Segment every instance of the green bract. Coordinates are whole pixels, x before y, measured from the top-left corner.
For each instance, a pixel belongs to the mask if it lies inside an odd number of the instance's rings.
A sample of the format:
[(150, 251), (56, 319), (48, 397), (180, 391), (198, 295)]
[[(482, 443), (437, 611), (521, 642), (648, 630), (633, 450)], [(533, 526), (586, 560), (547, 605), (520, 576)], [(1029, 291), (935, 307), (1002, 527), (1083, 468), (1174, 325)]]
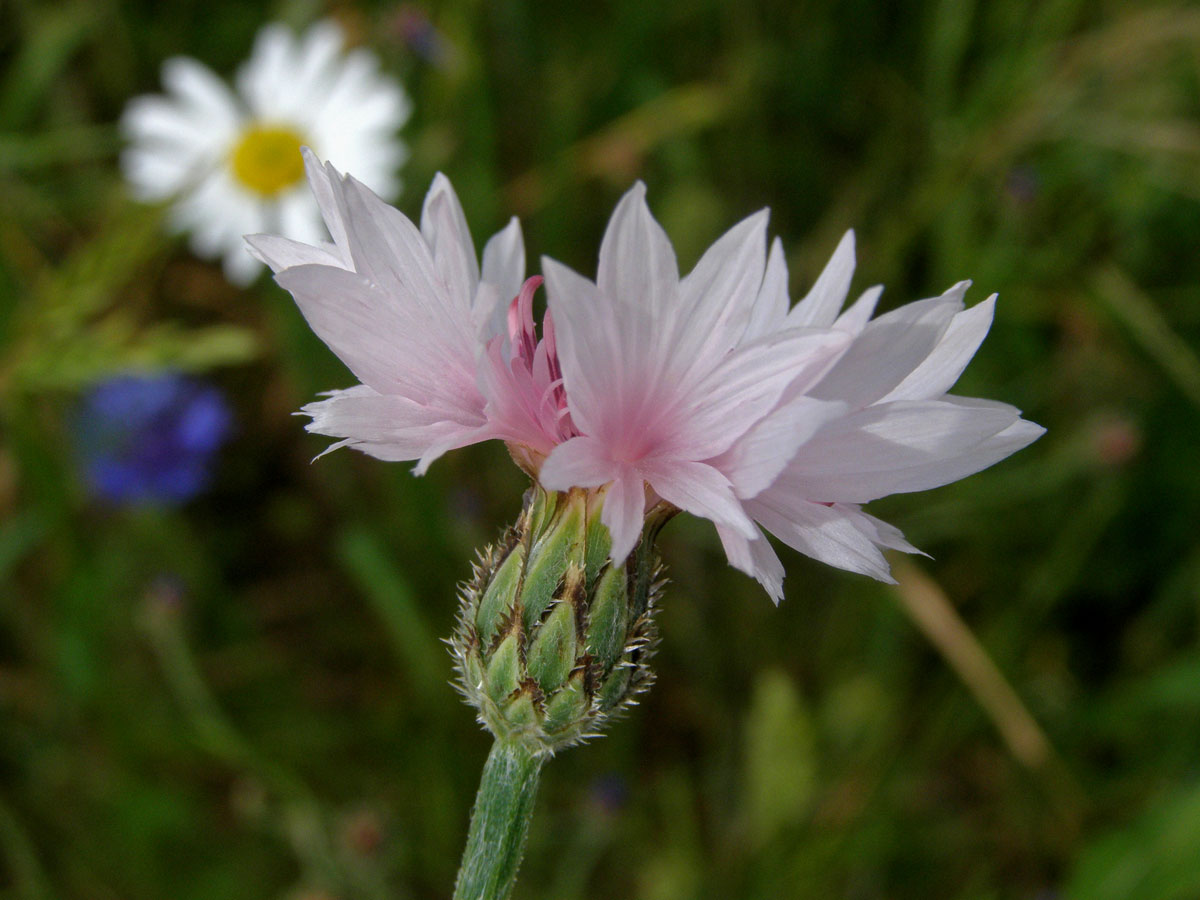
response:
[(625, 562), (615, 566), (609, 558), (609, 534), (600, 521), (603, 493), (576, 489), (560, 494), (533, 486), (517, 524), (482, 553), (471, 581), (463, 586), (458, 626), (450, 643), (460, 677), (462, 693), (497, 739), (520, 742), (536, 755), (548, 754), (598, 734), (605, 721), (632, 703), (635, 696), (653, 682), (648, 663), (658, 637), (652, 619), (663, 583), (660, 563), (652, 545), (655, 534), (674, 510), (651, 511), (638, 546)]

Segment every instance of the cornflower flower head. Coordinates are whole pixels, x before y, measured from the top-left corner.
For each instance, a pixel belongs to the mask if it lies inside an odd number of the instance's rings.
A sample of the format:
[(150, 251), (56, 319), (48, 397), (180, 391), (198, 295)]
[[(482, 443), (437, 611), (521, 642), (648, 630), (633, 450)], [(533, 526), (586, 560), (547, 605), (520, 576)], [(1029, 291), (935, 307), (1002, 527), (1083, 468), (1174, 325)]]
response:
[(416, 459), (418, 474), (448, 449), (488, 439), (505, 440), (515, 460), (548, 492), (584, 488), (602, 495), (601, 521), (610, 535), (612, 561), (621, 564), (637, 544), (649, 509), (683, 510), (714, 521), (732, 564), (757, 578), (777, 602), (782, 596), (782, 567), (762, 528), (801, 552), (841, 568), (890, 579), (880, 547), (915, 552), (897, 530), (862, 511), (861, 504), (886, 494), (931, 489), (987, 467), (1035, 440), (1043, 431), (1006, 404), (946, 394), (983, 341), (992, 319), (995, 297), (964, 309), (965, 280), (944, 293), (871, 319), (883, 288), (873, 287), (843, 311), (854, 268), (854, 235), (848, 232), (808, 294), (792, 307), (783, 247), (777, 238), (768, 253), (765, 209), (734, 226), (681, 278), (670, 241), (647, 207), (639, 182), (620, 200), (602, 240), (595, 282), (548, 258), (542, 261), (549, 304), (539, 334), (532, 311), (540, 276), (524, 280), (524, 245), (516, 219), (487, 243), (480, 268), (463, 210), (447, 178), (438, 175), (426, 198), (419, 227), (358, 182), (307, 154), (309, 177), (334, 243), (315, 246), (264, 234), (249, 237), (253, 253), (273, 268), (317, 332), (363, 382), (305, 407), (312, 430), (386, 460)]
[(166, 60), (161, 75), (167, 94), (133, 98), (122, 115), (121, 128), (129, 143), (121, 158), (122, 168), (136, 198), (148, 202), (169, 202), (169, 225), (177, 232), (189, 232), (192, 251), (204, 258), (222, 258), (226, 276), (237, 285), (249, 284), (260, 268), (245, 251), (241, 235), (270, 229), (304, 241), (317, 242), (322, 236), (320, 212), (305, 184), (300, 146), (309, 145), (351, 169), (378, 192), (391, 196), (400, 188), (395, 172), (408, 153), (395, 131), (409, 118), (410, 101), (399, 84), (379, 71), (378, 59), (365, 49), (344, 50), (345, 36), (333, 21), (321, 21), (299, 36), (281, 24), (269, 24), (259, 32), (251, 55), (238, 72), (234, 90), (200, 62), (183, 56)]
[(72, 421), (74, 442), (86, 483), (95, 497), (115, 505), (180, 504), (200, 494), (209, 483), (216, 452), (230, 435), (232, 415), (222, 393), (215, 387), (176, 373), (155, 375), (122, 375), (97, 384), (84, 398)]

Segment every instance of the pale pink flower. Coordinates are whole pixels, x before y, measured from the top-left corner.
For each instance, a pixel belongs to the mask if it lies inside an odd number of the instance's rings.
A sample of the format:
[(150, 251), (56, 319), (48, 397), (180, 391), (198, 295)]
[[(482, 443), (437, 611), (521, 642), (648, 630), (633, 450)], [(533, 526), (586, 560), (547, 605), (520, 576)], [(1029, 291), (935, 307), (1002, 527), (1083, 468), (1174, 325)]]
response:
[(318, 248), (262, 234), (249, 239), (255, 255), (271, 266), (317, 332), (363, 383), (303, 408), (313, 419), (308, 428), (383, 459), (418, 459), (418, 473), (448, 449), (491, 438), (505, 440), (515, 460), (547, 489), (587, 488), (602, 491), (614, 562), (624, 561), (639, 539), (647, 510), (662, 502), (714, 521), (732, 563), (757, 578), (778, 602), (783, 570), (761, 527), (810, 556), (882, 579), (890, 577), (879, 546), (913, 551), (896, 529), (862, 512), (859, 504), (883, 495), (938, 486), (985, 467), (1034, 440), (1042, 432), (1007, 405), (946, 395), (987, 331), (994, 299), (963, 311), (964, 282), (936, 297), (870, 320), (881, 289), (873, 287), (840, 316), (854, 266), (852, 235), (847, 235), (809, 294), (791, 310), (782, 246), (766, 251), (766, 210), (751, 216), (721, 236), (686, 277), (680, 277), (671, 243), (647, 208), (640, 182), (619, 202), (603, 239), (595, 283), (550, 259), (543, 260), (549, 307), (538, 336), (532, 302), (541, 278), (523, 280), (524, 248), (516, 220), (487, 243), (480, 268), (460, 204), (447, 180), (439, 175), (426, 198), (420, 229), (357, 182), (307, 157), (309, 176), (334, 242)]

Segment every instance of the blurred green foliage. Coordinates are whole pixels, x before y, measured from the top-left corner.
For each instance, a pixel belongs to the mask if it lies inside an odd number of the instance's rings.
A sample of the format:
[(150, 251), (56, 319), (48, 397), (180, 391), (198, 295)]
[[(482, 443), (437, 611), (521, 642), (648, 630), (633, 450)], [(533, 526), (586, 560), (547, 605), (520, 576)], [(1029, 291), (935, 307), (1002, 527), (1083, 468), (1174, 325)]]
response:
[[(671, 574), (655, 690), (611, 734), (548, 765), (518, 898), (1032, 898), (1181, 900), (1200, 894), (1200, 453), (1200, 8), (1092, 0), (871, 2), (445, 2), (424, 10), (448, 49), (434, 65), (405, 44), (400, 19), (422, 10), (383, 2), (281, 3), (8, 0), (0, 17), (0, 896), (18, 898), (447, 897), (487, 741), (447, 684), (450, 662), (435, 640), (452, 629), (455, 582), (467, 576), (471, 553), (517, 513), (523, 483), (499, 446), (472, 448), (439, 461), (427, 477), (343, 451), (309, 465), (322, 446), (289, 414), (316, 393), (352, 381), (269, 279), (241, 293), (161, 231), (158, 212), (126, 200), (116, 166), (116, 118), (131, 95), (157, 90), (160, 61), (185, 52), (229, 75), (269, 17), (300, 24), (333, 13), (407, 84), (415, 99), (403, 208), (413, 214), (434, 171), (450, 174), (480, 238), (519, 213), (530, 248), (591, 272), (603, 224), (618, 193), (640, 176), (685, 265), (740, 216), (770, 204), (801, 293), (847, 226), (859, 229), (860, 286), (885, 281), (894, 303), (936, 293), (964, 276), (1001, 295), (995, 327), (958, 391), (1015, 403), (1050, 434), (997, 469), (939, 491), (875, 504), (934, 559), (922, 562), (1039, 723), (1051, 749), (1043, 759), (1013, 756), (992, 719), (886, 587), (788, 555), (788, 598), (779, 610), (725, 562), (709, 526), (681, 519), (663, 538)], [(181, 510), (115, 510), (89, 501), (74, 471), (67, 426), (80, 388), (120, 370), (169, 366), (208, 371), (237, 404), (240, 428), (210, 493)]]

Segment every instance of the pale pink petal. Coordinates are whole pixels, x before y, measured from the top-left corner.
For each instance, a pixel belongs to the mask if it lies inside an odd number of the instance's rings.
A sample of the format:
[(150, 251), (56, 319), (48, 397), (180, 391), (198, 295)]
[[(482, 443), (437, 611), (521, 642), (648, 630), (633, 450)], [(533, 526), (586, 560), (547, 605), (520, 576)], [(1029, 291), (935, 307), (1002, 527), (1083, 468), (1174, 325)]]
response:
[(642, 530), (645, 511), (645, 492), (642, 480), (631, 470), (624, 470), (620, 476), (609, 485), (605, 493), (601, 521), (609, 529), (611, 540), (610, 557), (614, 566), (620, 566), (637, 545)]
[(407, 318), (406, 343), (421, 355), (433, 355), (450, 363), (456, 390), (465, 389), (466, 381), (474, 382), (474, 363), (478, 345), (471, 313), (471, 296), (449, 291), (437, 272), (428, 248), (420, 234), (407, 218), (352, 178), (345, 180), (344, 198), (349, 215), (347, 219), (348, 239), (356, 270), (378, 285)]
[(871, 318), (883, 292), (883, 286), (877, 285), (868, 289), (845, 311), (836, 319), (832, 327), (856, 337), (861, 334)]
[(485, 246), (482, 257), (482, 268), (481, 279), (496, 286), (501, 296), (508, 300), (517, 295), (525, 279), (525, 250), (521, 226), (517, 218), (513, 217), (506, 227), (491, 237)]
[(574, 487), (599, 487), (607, 484), (601, 520), (609, 530), (612, 543), (610, 556), (616, 565), (622, 563), (637, 543), (642, 527), (645, 508), (645, 490), (642, 477), (630, 466), (613, 460), (602, 442), (588, 437), (575, 437), (556, 447), (543, 464), (539, 474), (539, 481), (545, 489), (562, 491)]
[(341, 175), (330, 165), (322, 164), (310, 148), (302, 146), (301, 151), (304, 161), (309, 185), (318, 204), (327, 229), (343, 261), (343, 267), (348, 268), (352, 266), (346, 230), (343, 219), (344, 203), (340, 201), (341, 191)]
[(880, 402), (895, 400), (919, 400), (936, 398), (951, 388), (975, 354), (989, 330), (993, 319), (996, 294), (983, 302), (954, 316), (941, 340), (925, 360), (888, 394), (883, 397)]
[(788, 292), (788, 273), (786, 259), (781, 241), (777, 236), (772, 244), (760, 290), (753, 306), (742, 340), (746, 342), (754, 340), (782, 327), (787, 316), (790, 303)]
[(730, 480), (739, 498), (750, 498), (765, 490), (779, 475), (799, 450), (822, 426), (847, 412), (846, 404), (818, 400), (805, 396), (800, 396), (768, 414), (743, 435), (725, 452), (709, 462)]
[(855, 234), (851, 229), (843, 236), (830, 260), (807, 295), (788, 313), (787, 322), (788, 327), (829, 327), (834, 321), (846, 298), (855, 267)]
[(313, 433), (346, 439), (349, 444), (379, 457), (394, 460), (409, 460), (421, 458), (434, 446), (449, 438), (473, 443), (484, 423), (482, 416), (466, 418), (457, 410), (445, 410), (421, 405), (403, 396), (379, 394), (364, 384), (347, 390), (330, 392), (327, 398), (304, 406), (301, 411), (313, 419), (305, 428)]
[(483, 342), (507, 332), (505, 324), (509, 302), (520, 292), (525, 276), (525, 252), (522, 231), (518, 220), (514, 216), (507, 226), (489, 239), (483, 251), (480, 283), (473, 303), (473, 317), (477, 332)]
[(421, 233), (430, 248), (437, 270), (453, 298), (464, 297), (471, 305), (479, 279), (479, 267), (473, 242), (461, 204), (448, 178), (438, 172), (425, 198), (421, 218)]
[(731, 565), (754, 578), (762, 585), (777, 606), (783, 597), (784, 568), (768, 539), (756, 528), (758, 535), (754, 540), (748, 540), (740, 533), (721, 525), (717, 525), (717, 531)]
[(572, 487), (599, 487), (620, 476), (623, 468), (621, 464), (612, 460), (603, 444), (592, 437), (580, 436), (571, 439), (557, 446), (545, 461), (539, 473), (539, 483), (548, 490), (565, 491)]
[(845, 570), (865, 574), (884, 582), (895, 583), (887, 563), (877, 546), (838, 508), (806, 501), (802, 496), (772, 490), (748, 502), (747, 510), (756, 521), (790, 547), (815, 559)]
[(296, 266), (307, 265), (321, 265), (344, 268), (343, 262), (334, 245), (314, 246), (287, 238), (270, 234), (245, 235), (250, 254), (276, 272)]
[(597, 285), (604, 294), (623, 306), (648, 308), (658, 314), (673, 307), (679, 280), (677, 264), (673, 248), (666, 234), (650, 212), (645, 201), (645, 185), (639, 181), (622, 198), (611, 217), (600, 249)]
[(901, 401), (872, 407), (829, 424), (799, 450), (772, 490), (781, 483), (807, 499), (821, 501), (866, 502), (889, 494), (924, 490), (950, 483), (991, 465), (1035, 440), (1044, 429), (1019, 419), (1017, 409), (1003, 404), (957, 398), (948, 398), (938, 401)]
[(907, 541), (901, 531), (888, 523), (881, 520), (862, 511), (859, 506), (850, 504), (835, 504), (836, 508), (861, 532), (869, 538), (876, 545), (906, 553), (928, 556)]
[(331, 179), (331, 187), (341, 209), (347, 233), (347, 242), (355, 270), (384, 289), (411, 292), (415, 301), (423, 305), (433, 319), (445, 318), (451, 304), (457, 300), (463, 314), (469, 313), (469, 298), (452, 296), (439, 276), (429, 248), (417, 228), (398, 210), (388, 204), (351, 176)]
[(870, 322), (834, 367), (810, 393), (821, 399), (841, 400), (856, 408), (864, 407), (888, 393), (924, 361), (941, 339), (954, 315), (962, 309), (962, 296), (967, 283), (961, 283), (942, 296), (905, 305)]
[(275, 279), (292, 294), (315, 333), (332, 349), (361, 381), (382, 393), (401, 393), (420, 403), (438, 403), (446, 408), (459, 410), (468, 417), (481, 413), (483, 400), (475, 384), (473, 355), (464, 356), (436, 343), (435, 334), (423, 335), (420, 323), (413, 320), (410, 298), (391, 295), (361, 275), (338, 268), (306, 265), (283, 270)]
[(840, 331), (816, 331), (808, 329), (788, 329), (744, 345), (729, 355), (702, 381), (686, 394), (681, 393), (681, 406), (663, 411), (665, 419), (679, 419), (673, 435), (663, 443), (676, 452), (694, 459), (704, 459), (720, 454), (762, 417), (772, 410), (787, 391), (800, 392), (819, 378), (835, 361), (850, 339)]
[(627, 348), (622, 336), (622, 323), (615, 307), (593, 283), (562, 264), (544, 257), (542, 263), (549, 307), (554, 317), (558, 347), (572, 418), (581, 431), (598, 436), (607, 428), (610, 408), (618, 410), (625, 399), (628, 371), (625, 358)]
[(707, 464), (688, 460), (652, 458), (638, 462), (636, 468), (641, 477), (665, 500), (683, 510), (739, 531), (747, 538), (753, 538), (757, 532), (734, 493), (731, 483), (721, 472)]
[(763, 210), (747, 218), (730, 229), (705, 252), (692, 271), (680, 282), (678, 324), (673, 343), (674, 356), (684, 364), (671, 367), (682, 378), (699, 367), (711, 368), (712, 360), (727, 352), (743, 338), (763, 281), (766, 247), (767, 210)]

